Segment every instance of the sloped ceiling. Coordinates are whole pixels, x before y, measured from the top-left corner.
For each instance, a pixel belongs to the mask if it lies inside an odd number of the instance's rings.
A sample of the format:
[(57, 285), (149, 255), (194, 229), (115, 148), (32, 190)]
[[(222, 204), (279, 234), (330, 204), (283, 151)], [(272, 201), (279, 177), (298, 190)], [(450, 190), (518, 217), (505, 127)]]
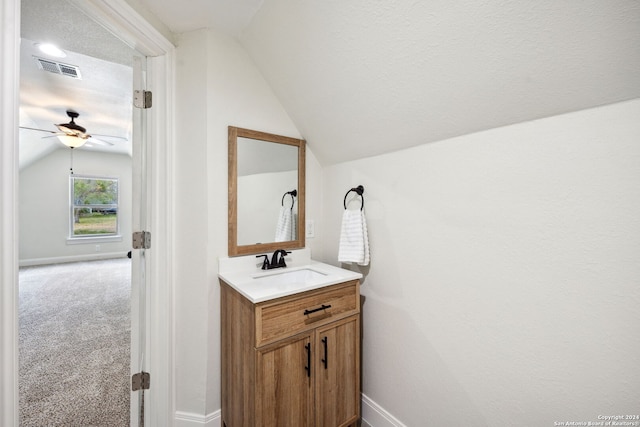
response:
[(137, 2), (150, 11), (173, 32), (177, 34), (203, 28), (214, 28), (221, 32), (234, 36), (238, 36), (250, 22), (254, 14), (259, 10), (264, 0), (184, 0), (180, 1), (172, 0), (126, 0), (134, 6)]
[[(240, 1), (237, 8), (229, 1), (184, 0), (180, 2), (143, 0), (173, 31), (180, 32), (210, 26), (237, 36), (269, 83), (321, 162), (329, 164), (383, 153), (492, 128), (640, 97), (640, 2), (632, 0), (505, 1), (334, 0), (312, 1), (288, 0)], [(244, 18), (224, 19), (231, 13), (245, 14)]]

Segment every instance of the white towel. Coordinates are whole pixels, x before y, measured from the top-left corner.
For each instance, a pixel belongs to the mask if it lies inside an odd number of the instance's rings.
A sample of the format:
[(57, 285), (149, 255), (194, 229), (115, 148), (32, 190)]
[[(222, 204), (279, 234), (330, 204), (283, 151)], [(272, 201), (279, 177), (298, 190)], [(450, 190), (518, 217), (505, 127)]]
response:
[(292, 210), (291, 208), (282, 206), (279, 213), (275, 235), (275, 242), (282, 242), (295, 240), (294, 231), (294, 220)]
[(291, 240), (293, 241), (297, 240), (298, 220), (298, 216), (296, 210), (293, 210), (292, 216), (291, 227)]
[(369, 264), (370, 258), (368, 236), (365, 216), (363, 210), (349, 210), (345, 209), (343, 215), (339, 249), (338, 258), (338, 262), (353, 263), (364, 266)]

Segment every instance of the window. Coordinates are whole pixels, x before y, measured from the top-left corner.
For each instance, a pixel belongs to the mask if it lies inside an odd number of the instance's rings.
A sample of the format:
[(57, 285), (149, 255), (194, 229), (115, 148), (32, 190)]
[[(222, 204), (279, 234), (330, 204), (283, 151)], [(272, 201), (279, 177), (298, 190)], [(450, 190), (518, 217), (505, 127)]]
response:
[(119, 231), (118, 220), (118, 179), (114, 178), (71, 176), (70, 181), (71, 206), (70, 213), (70, 239), (79, 238), (109, 236), (117, 235)]

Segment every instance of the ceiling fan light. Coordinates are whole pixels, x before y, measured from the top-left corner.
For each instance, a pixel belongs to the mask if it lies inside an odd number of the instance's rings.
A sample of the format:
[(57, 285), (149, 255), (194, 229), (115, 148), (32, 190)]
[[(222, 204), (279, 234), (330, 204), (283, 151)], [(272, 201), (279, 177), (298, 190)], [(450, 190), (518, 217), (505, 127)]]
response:
[(58, 135), (57, 138), (65, 145), (70, 148), (76, 148), (80, 147), (85, 144), (87, 140), (76, 136), (68, 135)]

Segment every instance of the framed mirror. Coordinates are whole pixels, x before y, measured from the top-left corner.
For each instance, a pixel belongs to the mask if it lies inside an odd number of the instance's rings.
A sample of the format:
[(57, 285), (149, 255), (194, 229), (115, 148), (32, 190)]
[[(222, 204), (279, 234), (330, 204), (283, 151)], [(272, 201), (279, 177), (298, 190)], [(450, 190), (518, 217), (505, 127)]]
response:
[(229, 126), (228, 131), (228, 256), (234, 256), (272, 252), (278, 249), (296, 249), (305, 247), (305, 140)]

